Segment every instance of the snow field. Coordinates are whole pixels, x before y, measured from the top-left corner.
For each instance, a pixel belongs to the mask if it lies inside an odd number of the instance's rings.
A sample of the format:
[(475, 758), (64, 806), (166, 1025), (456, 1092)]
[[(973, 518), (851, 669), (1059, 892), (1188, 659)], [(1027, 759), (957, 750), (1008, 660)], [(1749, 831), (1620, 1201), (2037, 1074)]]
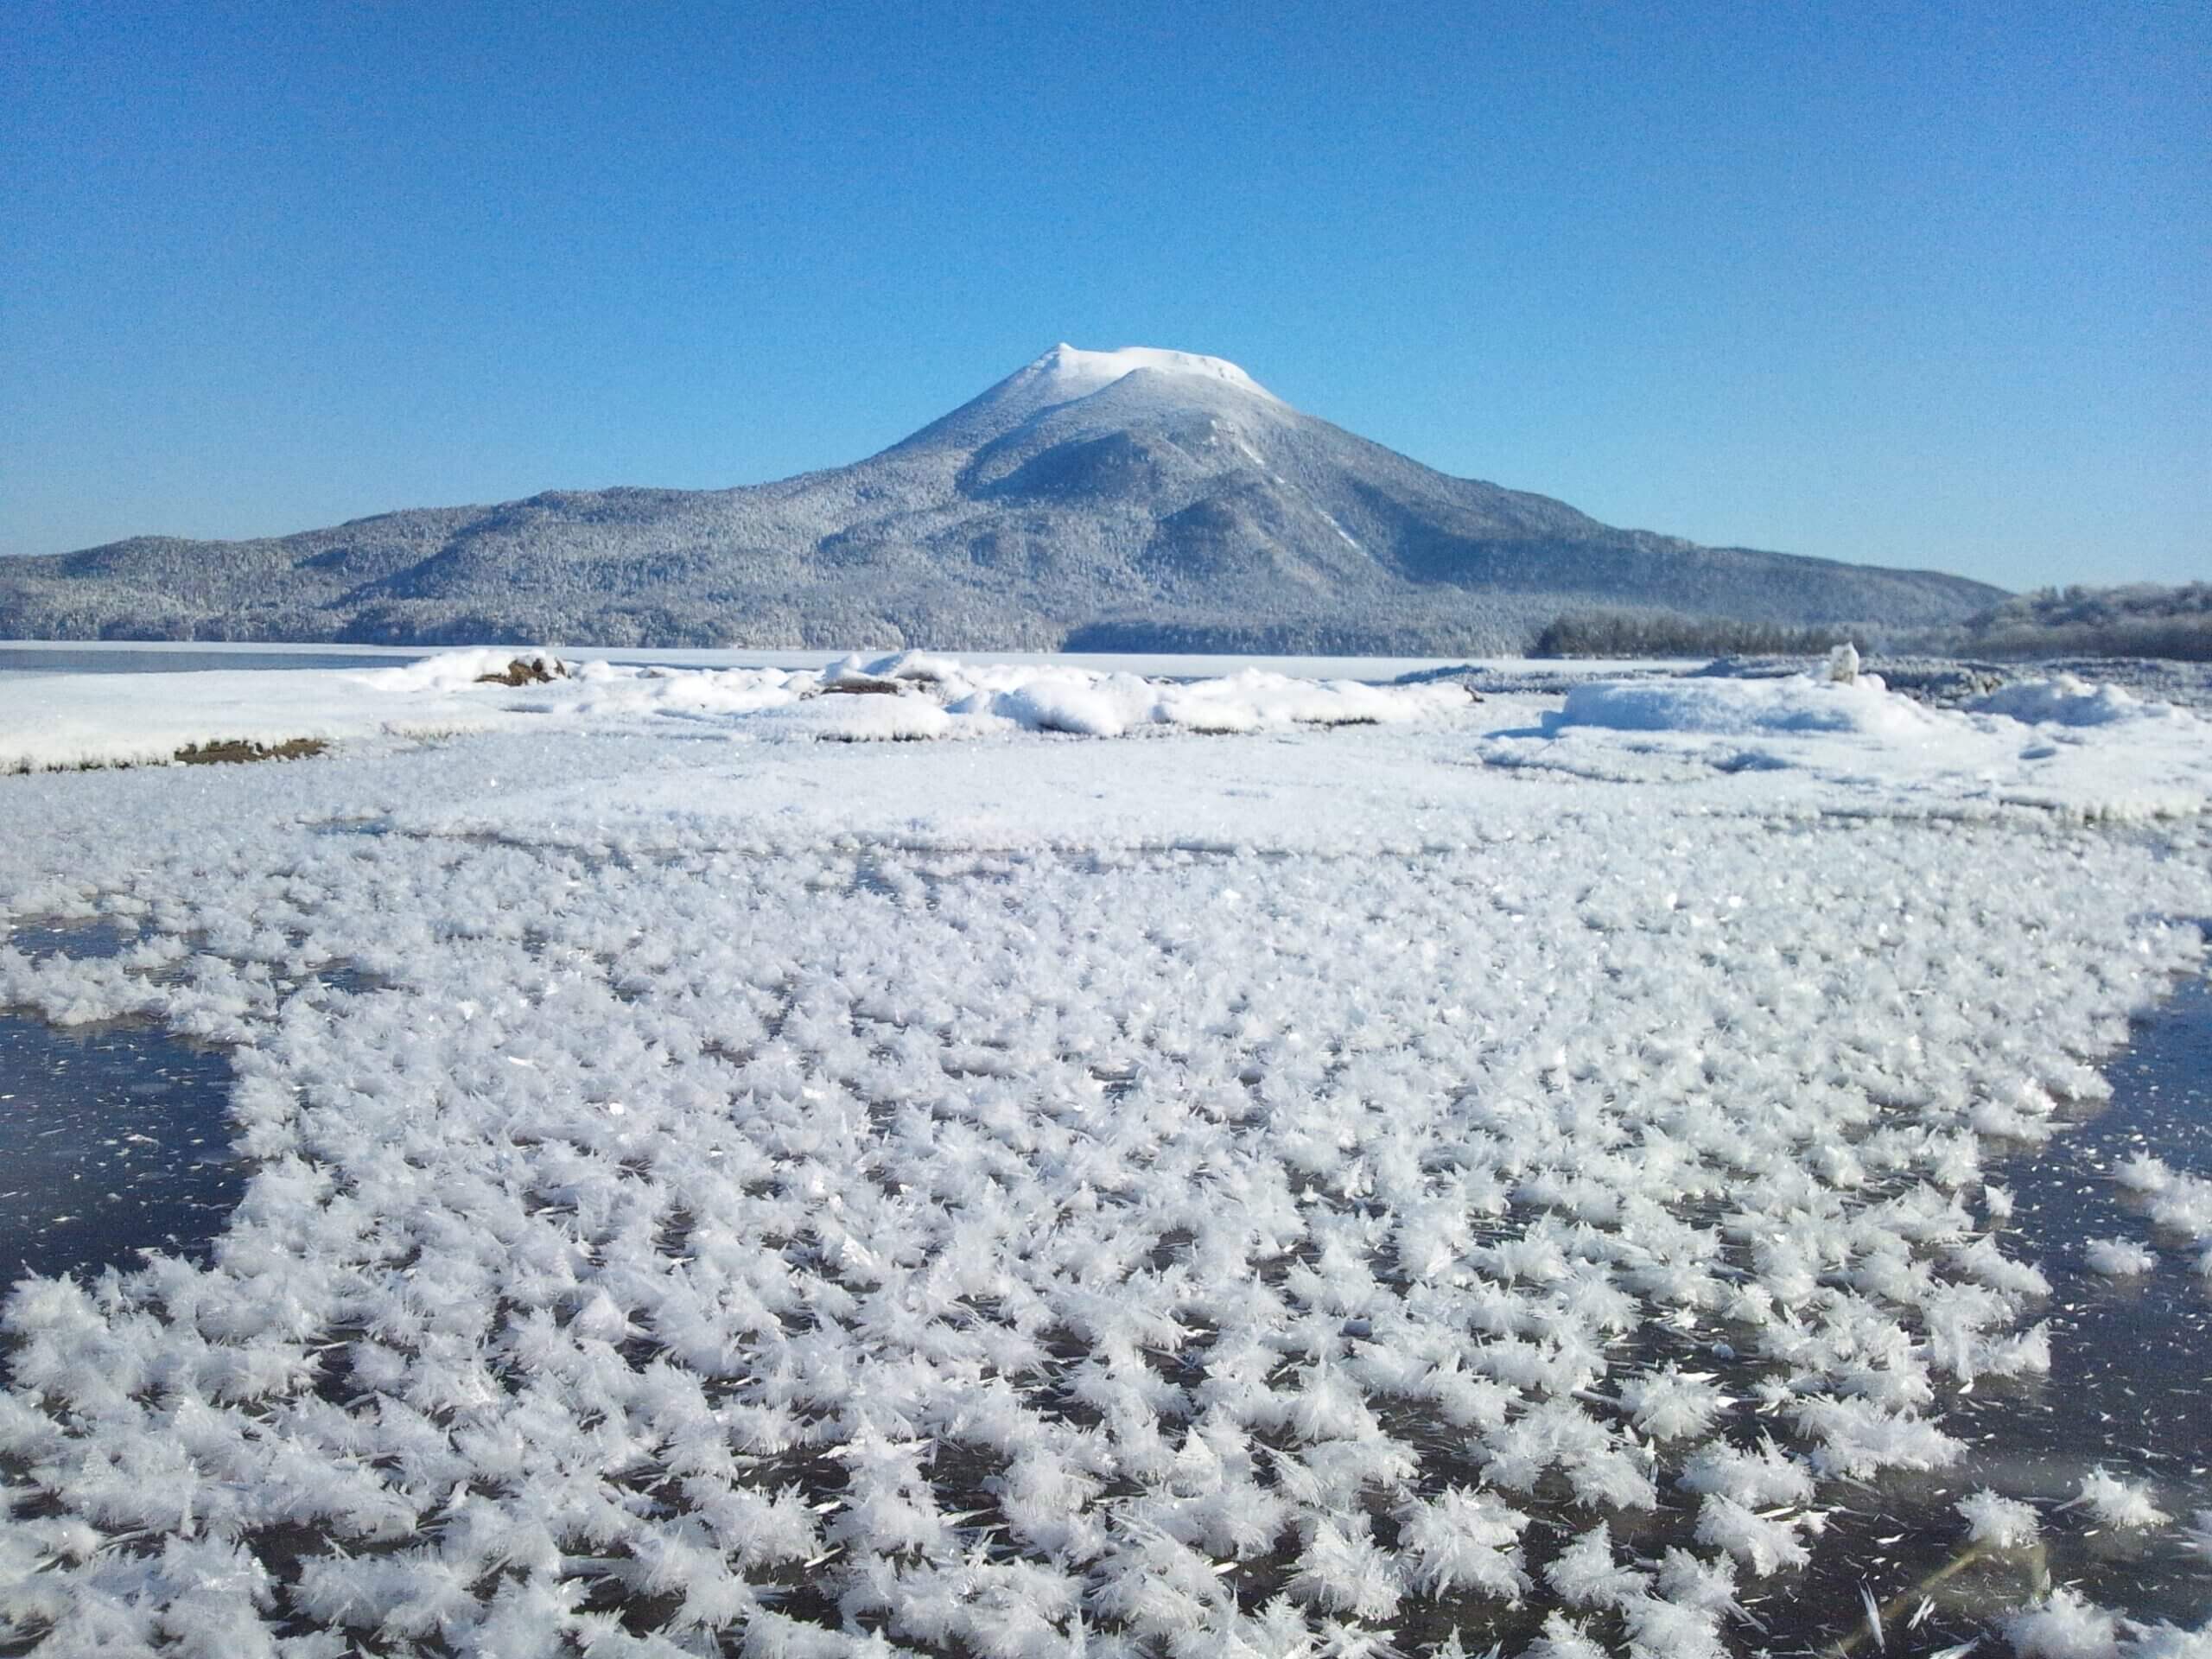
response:
[[(0, 708), (0, 772), (166, 763), (184, 746), (242, 739), (271, 745), (294, 738), (339, 741), (461, 734), (551, 725), (636, 728), (710, 722), (751, 737), (868, 741), (969, 738), (1024, 731), (1105, 737), (1158, 729), (1227, 733), (1433, 720), (1465, 712), (1471, 699), (1456, 681), (1383, 686), (1255, 670), (1187, 683), (1058, 663), (977, 664), (912, 652), (874, 659), (849, 657), (827, 668), (658, 668), (561, 658), (543, 649), (498, 647), (452, 652), (388, 669), (16, 676)], [(518, 685), (486, 683), (518, 663), (543, 664), (556, 677)]]
[[(40, 833), (0, 842), (0, 905), (15, 916), (131, 916), (141, 943), (102, 962), (0, 951), (0, 1000), (69, 1021), (137, 1012), (238, 1046), (235, 1121), (253, 1179), (212, 1262), (21, 1285), (5, 1305), (10, 1389), (0, 1398), (0, 1629), (36, 1653), (1344, 1653), (1501, 1639), (1530, 1654), (1745, 1652), (1821, 1548), (1826, 1516), (1891, 1471), (1961, 1465), (1946, 1401), (2048, 1363), (2037, 1269), (2007, 1253), (1985, 1150), (2051, 1135), (2135, 1007), (2200, 955), (2212, 883), (2195, 819), (2115, 832), (2046, 812), (1948, 821), (1827, 760), (1791, 766), (1787, 798), (1709, 766), (1682, 789), (1467, 766), (1469, 734), (1450, 727), (1093, 747), (987, 732), (954, 754), (791, 745), (759, 761), (644, 733), (498, 735), (215, 778), (121, 774), (9, 780)], [(2061, 1592), (2012, 1628), (2017, 1651), (2182, 1651)], [(2025, 1507), (1997, 1495), (1961, 1515), (1961, 1539), (2013, 1539)], [(2101, 1471), (2081, 1501), (2105, 1520), (2154, 1498)], [(304, 978), (335, 960), (376, 982), (342, 995)], [(864, 693), (817, 700), (865, 709), (950, 703)]]
[[(1495, 768), (1624, 784), (1709, 786), (1719, 810), (1804, 810), (1809, 785), (1851, 791), (1863, 810), (1984, 817), (2021, 808), (2108, 820), (2194, 815), (2212, 795), (2212, 747), (2203, 720), (2189, 710), (2069, 677), (2014, 683), (1961, 711), (1926, 708), (1864, 674), (1853, 680), (1680, 677), (1584, 683), (1555, 697), (1511, 694), (1474, 704), (1460, 678), (1431, 673), (1386, 686), (1262, 669), (1182, 682), (1057, 660), (986, 663), (912, 652), (872, 659), (854, 656), (826, 667), (641, 667), (505, 647), (459, 652), (381, 670), (16, 676), (0, 705), (0, 772), (166, 763), (186, 745), (308, 738), (373, 748), (480, 732), (588, 731), (607, 735), (719, 737), (735, 742), (972, 741), (1027, 733), (1105, 738), (1180, 733), (1255, 734), (1344, 725), (1396, 725), (1475, 732), (1473, 757)], [(558, 669), (545, 683), (484, 683), (520, 659)], [(1084, 841), (1111, 827), (1092, 820), (1073, 832)]]

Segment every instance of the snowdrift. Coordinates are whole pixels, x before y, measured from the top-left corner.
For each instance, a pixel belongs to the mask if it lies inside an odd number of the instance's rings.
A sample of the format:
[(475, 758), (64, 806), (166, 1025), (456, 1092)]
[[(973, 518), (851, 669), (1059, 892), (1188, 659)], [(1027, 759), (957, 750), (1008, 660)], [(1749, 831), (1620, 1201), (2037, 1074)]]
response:
[(1927, 734), (1937, 717), (1905, 698), (1889, 693), (1876, 676), (1845, 683), (1797, 676), (1779, 679), (1689, 679), (1592, 683), (1571, 690), (1555, 724), (1562, 727), (1584, 726), (1624, 731), (1732, 734), (1848, 734), (1886, 739), (1911, 739)]

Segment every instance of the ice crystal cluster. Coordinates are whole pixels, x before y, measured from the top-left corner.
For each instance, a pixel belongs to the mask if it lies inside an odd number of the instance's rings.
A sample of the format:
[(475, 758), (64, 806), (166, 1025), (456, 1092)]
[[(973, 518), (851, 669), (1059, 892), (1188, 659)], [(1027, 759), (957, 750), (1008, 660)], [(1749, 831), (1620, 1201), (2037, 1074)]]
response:
[[(0, 948), (0, 1000), (63, 1022), (141, 1014), (235, 1049), (234, 1126), (251, 1185), (213, 1251), (15, 1288), (0, 1417), (0, 1634), (36, 1655), (276, 1655), (1381, 1654), (1393, 1648), (1694, 1656), (1758, 1646), (1746, 1603), (1821, 1550), (1824, 1518), (1892, 1471), (1949, 1467), (1965, 1451), (1945, 1408), (1967, 1385), (2047, 1366), (2042, 1274), (2000, 1236), (1988, 1151), (2052, 1135), (2062, 1102), (2094, 1097), (2118, 1023), (2201, 952), (2212, 742), (2186, 717), (2097, 728), (2038, 772), (2044, 734), (2011, 718), (1894, 708), (1866, 679), (1678, 702), (1631, 697), (1422, 703), (1417, 720), (1325, 730), (1287, 718), (1234, 736), (1119, 719), (1147, 741), (1078, 739), (1011, 718), (957, 747), (749, 741), (743, 710), (620, 709), (422, 742), (365, 736), (324, 760), (201, 775), (143, 770), (7, 779), (0, 916), (120, 918), (139, 943), (99, 962)], [(2021, 1652), (2135, 1639), (2109, 1615), (2056, 1599), (2016, 1626)], [(1961, 1507), (1977, 1540), (2028, 1541), (2035, 1517), (1993, 1492)], [(2126, 1491), (2083, 1492), (2116, 1523), (2150, 1524)]]

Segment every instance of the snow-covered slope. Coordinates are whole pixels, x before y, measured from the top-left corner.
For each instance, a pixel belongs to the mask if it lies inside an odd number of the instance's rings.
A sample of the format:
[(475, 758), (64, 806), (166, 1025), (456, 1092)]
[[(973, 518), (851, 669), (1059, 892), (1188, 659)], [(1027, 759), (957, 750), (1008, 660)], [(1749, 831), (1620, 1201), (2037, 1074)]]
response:
[(1096, 353), (1063, 344), (888, 449), (854, 465), (738, 490), (556, 492), (494, 507), (407, 511), (279, 539), (223, 544), (145, 537), (81, 553), (0, 563), (0, 636), (582, 641), (613, 645), (918, 645), (976, 649), (1222, 648), (1419, 652), (1522, 649), (1561, 611), (1598, 605), (1654, 607), (1777, 623), (1912, 626), (1958, 620), (1998, 598), (1997, 590), (1955, 578), (1717, 548), (1603, 525), (1555, 499), (1443, 474), (1292, 408), (1227, 360), (1147, 347)]

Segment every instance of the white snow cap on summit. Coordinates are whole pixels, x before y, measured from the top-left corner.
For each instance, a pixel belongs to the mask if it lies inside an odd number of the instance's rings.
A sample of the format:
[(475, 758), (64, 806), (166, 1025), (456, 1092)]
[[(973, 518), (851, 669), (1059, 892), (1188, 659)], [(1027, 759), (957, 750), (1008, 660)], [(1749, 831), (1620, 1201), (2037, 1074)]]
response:
[(1217, 379), (1273, 402), (1281, 401), (1234, 363), (1217, 358), (1166, 349), (1135, 346), (1105, 352), (1084, 350), (1062, 342), (1031, 365), (1037, 372), (1083, 385), (1084, 394), (1104, 387), (1140, 369)]

